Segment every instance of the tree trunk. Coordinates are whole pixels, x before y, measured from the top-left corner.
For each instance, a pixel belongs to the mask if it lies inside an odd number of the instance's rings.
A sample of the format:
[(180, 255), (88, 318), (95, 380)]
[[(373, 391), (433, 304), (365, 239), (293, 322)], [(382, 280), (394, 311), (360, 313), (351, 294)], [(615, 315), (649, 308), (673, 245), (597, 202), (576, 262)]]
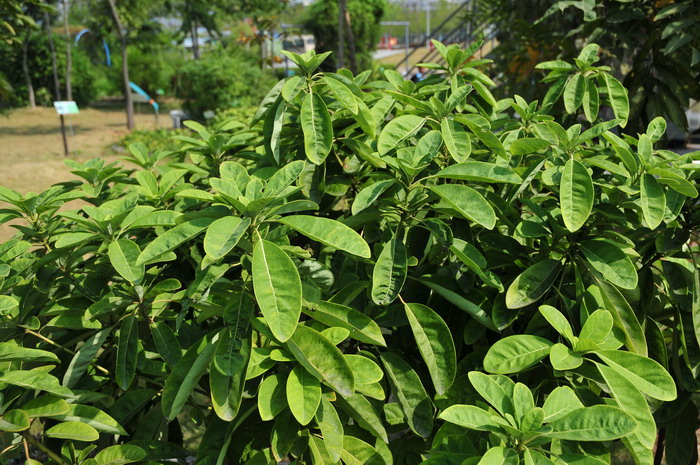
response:
[(33, 110), (36, 108), (35, 94), (34, 93), (33, 84), (29, 72), (27, 59), (28, 59), (29, 31), (25, 33), (24, 39), (22, 45), (22, 67), (28, 91), (28, 95), (30, 106)]
[(344, 42), (344, 27), (345, 19), (344, 15), (345, 7), (345, 0), (338, 0), (338, 10), (339, 8), (338, 17), (338, 40), (337, 63), (336, 62), (337, 68), (344, 68), (344, 50), (345, 46)]
[(72, 60), (71, 41), (71, 37), (69, 29), (67, 0), (63, 0), (63, 15), (64, 29), (66, 37), (66, 73), (65, 77), (66, 91), (66, 99), (70, 101), (73, 100), (72, 89)]
[(194, 21), (191, 27), (191, 33), (193, 52), (193, 57), (196, 61), (200, 59), (200, 54), (198, 38), (198, 33), (197, 29), (198, 29), (196, 21)]
[(122, 63), (122, 72), (126, 105), (127, 121), (127, 126), (128, 130), (132, 130), (134, 127), (134, 110), (133, 101), (131, 95), (130, 83), (128, 67), (128, 60), (127, 47), (128, 43), (126, 34), (122, 27), (114, 0), (108, 0), (108, 1), (117, 30), (121, 45)]
[(56, 53), (51, 29), (50, 18), (47, 10), (44, 10), (45, 25), (47, 32), (48, 41), (49, 45), (51, 58), (54, 83), (55, 100), (59, 101), (62, 100), (60, 87), (60, 83), (58, 74)]
[(357, 73), (356, 51), (354, 34), (352, 30), (351, 19), (350, 14), (347, 8), (346, 0), (342, 0), (344, 9), (344, 21), (346, 29), (347, 34), (348, 48), (348, 52), (350, 64), (350, 68), (353, 74)]

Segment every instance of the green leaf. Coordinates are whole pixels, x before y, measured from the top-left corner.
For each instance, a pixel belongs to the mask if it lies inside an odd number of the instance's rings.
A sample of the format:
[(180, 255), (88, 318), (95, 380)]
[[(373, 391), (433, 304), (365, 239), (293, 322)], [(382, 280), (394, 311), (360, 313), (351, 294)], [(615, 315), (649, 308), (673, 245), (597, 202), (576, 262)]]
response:
[(159, 258), (200, 234), (213, 222), (213, 218), (203, 217), (182, 223), (156, 237), (153, 241), (148, 244), (140, 254), (136, 262), (136, 265), (146, 264)]
[(577, 441), (604, 441), (616, 439), (626, 436), (634, 431), (638, 425), (634, 418), (619, 408), (605, 405), (596, 405), (591, 407), (580, 408), (573, 410), (562, 417), (548, 423), (553, 430), (543, 435), (553, 438)]
[(467, 186), (455, 184), (444, 184), (431, 187), (431, 190), (437, 194), (448, 206), (456, 211), (461, 216), (477, 223), (488, 229), (493, 229), (496, 222), (496, 215), (490, 203), (477, 191)]
[(385, 244), (373, 268), (371, 296), (373, 301), (378, 305), (389, 305), (397, 298), (404, 284), (407, 274), (407, 251), (405, 246), (402, 241), (393, 238)]
[(583, 226), (590, 215), (592, 210), (595, 195), (593, 183), (591, 176), (586, 167), (572, 158), (568, 161), (563, 170), (561, 178), (560, 191), (560, 201), (563, 221), (567, 229), (573, 233)]
[(381, 195), (383, 193), (396, 182), (393, 178), (388, 180), (385, 180), (374, 183), (362, 189), (356, 196), (353, 202), (351, 211), (353, 215), (356, 215), (372, 205)]
[(289, 410), (285, 410), (281, 414), (277, 416), (270, 434), (270, 443), (273, 455), (275, 459), (272, 463), (282, 462), (290, 451), (297, 437), (299, 426)]
[(478, 161), (467, 161), (462, 163), (451, 165), (439, 171), (435, 176), (451, 179), (463, 180), (490, 183), (498, 183), (521, 184), (523, 180), (510, 168), (490, 163)]
[[(511, 145), (510, 148), (511, 153), (516, 156), (522, 156), (538, 152), (551, 146), (551, 142), (547, 140), (539, 138), (523, 138), (514, 140)], [(515, 182), (518, 183), (522, 182), (522, 180)]]
[(55, 395), (62, 398), (70, 398), (74, 396), (73, 392), (69, 389), (61, 386), (57, 378), (43, 371), (25, 370), (15, 370), (5, 372), (0, 375), (0, 381), (9, 384), (31, 390), (44, 391)]
[(519, 457), (517, 452), (512, 449), (502, 446), (497, 446), (491, 448), (482, 456), (477, 465), (519, 465)]
[(421, 355), (426, 364), (437, 393), (441, 396), (450, 388), (454, 381), (456, 374), (456, 351), (449, 327), (437, 313), (425, 305), (414, 303), (406, 303), (404, 309)]
[(22, 361), (27, 362), (46, 362), (59, 363), (58, 357), (54, 354), (47, 351), (22, 347), (10, 342), (0, 342), (0, 362)]
[(217, 349), (209, 368), (209, 380), (212, 404), (218, 417), (225, 421), (232, 421), (238, 413), (241, 404), (244, 387), (245, 377), (251, 353), (251, 340), (250, 336), (240, 339), (229, 329), (225, 329), (220, 333), (217, 345)]
[(223, 258), (227, 254), (233, 249), (246, 232), (251, 223), (251, 218), (242, 218), (231, 216), (227, 216), (214, 221), (207, 229), (204, 239), (204, 249), (207, 255), (215, 259)]
[(433, 407), (429, 397), (419, 377), (409, 364), (399, 356), (390, 352), (386, 352), (380, 355), (396, 398), (404, 413), (408, 425), (414, 433), (422, 437), (429, 437), (433, 429)]
[(116, 420), (106, 413), (95, 407), (87, 405), (75, 404), (69, 404), (69, 408), (67, 412), (57, 415), (52, 415), (52, 419), (65, 422), (79, 422), (90, 426), (100, 432), (111, 434), (126, 435), (126, 431)]
[(333, 219), (306, 215), (294, 215), (281, 218), (278, 221), (294, 229), (313, 240), (320, 242), (330, 247), (347, 252), (347, 253), (364, 258), (371, 258), (371, 252), (367, 243), (360, 235), (350, 228), (342, 223)]
[(289, 374), (286, 385), (286, 396), (289, 407), (296, 420), (303, 426), (307, 425), (314, 417), (321, 401), (321, 386), (318, 380), (308, 372), (300, 365), (296, 365)]
[(607, 384), (618, 406), (635, 418), (639, 426), (633, 433), (645, 447), (651, 449), (655, 443), (657, 431), (656, 424), (646, 400), (634, 383), (625, 376), (610, 367), (601, 364), (597, 364), (598, 370)]
[(176, 365), (165, 381), (162, 397), (162, 409), (164, 417), (171, 421), (181, 412), (200, 379), (206, 372), (210, 362), (216, 350), (216, 331), (205, 336), (197, 343), (190, 347)]
[(15, 298), (8, 296), (0, 295), (0, 316), (11, 315), (11, 312), (19, 307), (19, 302)]
[(465, 161), (471, 153), (471, 141), (467, 132), (457, 123), (451, 119), (443, 119), (441, 122), (441, 134), (447, 149), (452, 158), (458, 163)]
[(497, 289), (501, 292), (504, 290), (503, 285), (497, 275), (490, 271), (486, 270), (488, 264), (482, 254), (472, 245), (467, 242), (460, 239), (454, 239), (453, 243), (450, 247), (450, 251), (463, 263), (471, 270), (479, 276), (481, 280), (488, 285)]
[(147, 452), (140, 446), (128, 444), (123, 444), (106, 447), (96, 454), (94, 458), (98, 465), (122, 465), (141, 461), (147, 456)]
[(543, 409), (545, 413), (544, 421), (547, 422), (553, 421), (562, 417), (568, 413), (578, 408), (582, 408), (583, 405), (573, 390), (567, 386), (561, 386), (554, 389), (547, 397), (543, 405)]
[(112, 265), (115, 269), (123, 278), (132, 283), (138, 283), (143, 279), (145, 271), (145, 265), (142, 263), (137, 265), (137, 261), (141, 251), (138, 245), (131, 240), (122, 238), (110, 243), (108, 250), (108, 256)]
[(488, 412), (478, 407), (471, 405), (452, 405), (439, 414), (439, 418), (443, 420), (472, 430), (483, 431), (498, 432), (502, 431), (500, 424), (496, 421), (496, 417)]
[(354, 391), (354, 376), (350, 366), (338, 348), (329, 340), (316, 330), (303, 325), (298, 325), (295, 332), (287, 342), (286, 346), (303, 367), (319, 380), (325, 383), (343, 396), (351, 396)]
[(285, 408), (288, 404), (286, 397), (286, 378), (284, 374), (276, 373), (265, 378), (260, 385), (257, 397), (258, 408), (262, 421), (270, 421)]
[(508, 384), (500, 383), (497, 376), (489, 375), (475, 371), (471, 371), (468, 375), (469, 380), (476, 391), (503, 416), (507, 414), (514, 415), (515, 409), (512, 401), (513, 393), (512, 382)]
[(518, 373), (531, 367), (544, 358), (549, 354), (553, 343), (545, 339), (538, 336), (522, 334), (524, 335), (514, 335), (506, 337), (495, 342), (489, 349), (484, 359), (484, 368), (491, 373), (504, 374)]
[(604, 341), (612, 329), (613, 325), (613, 318), (610, 312), (606, 310), (595, 310), (586, 320), (579, 334), (579, 340), (586, 339), (592, 341)]
[(383, 373), (380, 367), (371, 359), (362, 355), (354, 354), (344, 354), (345, 357), (352, 369), (356, 384), (370, 384), (377, 383), (383, 379)]
[(599, 358), (611, 368), (623, 376), (632, 383), (643, 393), (653, 398), (664, 401), (673, 401), (676, 397), (676, 386), (674, 380), (664, 368), (656, 361), (641, 355), (631, 352), (612, 350), (600, 350), (594, 352)]
[(49, 438), (72, 440), (90, 442), (95, 441), (99, 439), (99, 434), (97, 430), (91, 426), (80, 422), (71, 421), (60, 423), (46, 430), (44, 433)]
[(30, 418), (59, 415), (66, 414), (70, 409), (69, 404), (63, 399), (50, 395), (41, 395), (23, 404), (22, 409)]
[(514, 309), (525, 307), (539, 300), (554, 283), (561, 269), (561, 262), (551, 259), (546, 259), (529, 267), (517, 277), (508, 288), (505, 299), (507, 308)]
[(20, 432), (29, 429), (31, 424), (29, 417), (25, 411), (18, 409), (13, 409), (5, 412), (0, 418), (0, 431), (15, 432)]
[(572, 328), (569, 322), (566, 318), (560, 311), (553, 307), (548, 305), (543, 305), (539, 307), (539, 311), (558, 333), (565, 337), (570, 343), (574, 343), (574, 337)]
[(340, 459), (343, 449), (343, 444), (344, 432), (342, 423), (335, 408), (325, 397), (321, 397), (321, 402), (315, 416), (316, 422), (321, 432), (326, 449), (331, 459), (336, 462)]
[(564, 90), (564, 104), (567, 113), (572, 114), (580, 107), (583, 102), (584, 96), (586, 89), (586, 80), (580, 72), (571, 76)]
[(647, 224), (650, 229), (655, 229), (662, 223), (665, 213), (665, 207), (666, 203), (664, 191), (652, 174), (645, 174), (641, 177), (640, 184), (640, 201), (644, 218)]
[(63, 382), (64, 387), (72, 388), (79, 381), (107, 339), (111, 332), (112, 328), (108, 327), (96, 333), (85, 341), (80, 347), (72, 359), (64, 375)]
[(307, 158), (314, 164), (319, 165), (323, 163), (330, 152), (333, 139), (333, 129), (330, 115), (326, 106), (322, 98), (311, 91), (305, 98), (301, 107), (300, 118), (301, 125), (304, 136), (304, 145)]
[(666, 119), (661, 116), (659, 116), (650, 121), (647, 127), (646, 135), (648, 136), (652, 143), (658, 142), (662, 138), (666, 131), (667, 127)]
[(362, 394), (355, 394), (350, 396), (338, 398), (336, 402), (339, 407), (347, 412), (359, 426), (368, 431), (378, 438), (387, 443), (389, 442), (386, 430), (381, 419), (372, 405)]
[(117, 384), (121, 389), (126, 391), (132, 383), (135, 375), (139, 343), (138, 324), (135, 316), (129, 315), (123, 322), (119, 334), (117, 350), (115, 376), (115, 380)]
[(595, 83), (595, 79), (586, 79), (586, 89), (583, 100), (583, 106), (584, 114), (589, 122), (593, 123), (596, 119), (598, 115), (600, 102), (599, 99), (599, 93)]
[(623, 331), (625, 335), (625, 345), (629, 350), (641, 355), (647, 356), (647, 344), (643, 329), (634, 311), (624, 297), (616, 287), (601, 280), (598, 284), (601, 291), (601, 295), (605, 308), (609, 311), (613, 318), (614, 326)]
[(301, 280), (297, 268), (287, 254), (274, 243), (261, 239), (256, 244), (253, 251), (252, 266), (253, 285), (256, 298), (267, 324), (275, 337), (281, 342), (287, 341), (295, 331), (301, 311)]
[(350, 331), (350, 337), (362, 342), (386, 347), (386, 343), (383, 336), (380, 328), (375, 321), (368, 316), (350, 307), (331, 302), (321, 301), (316, 302), (307, 302), (303, 312), (318, 321), (329, 327), (339, 327), (344, 328)]
[(385, 155), (390, 151), (399, 147), (399, 145), (417, 133), (425, 123), (426, 119), (415, 115), (403, 115), (395, 118), (385, 125), (380, 134), (377, 140), (377, 147), (380, 155)]
[(603, 75), (606, 85), (608, 102), (613, 110), (616, 119), (622, 119), (624, 121), (619, 125), (624, 128), (627, 122), (629, 114), (629, 100), (627, 91), (620, 81), (606, 73)]
[(173, 331), (167, 323), (161, 321), (150, 326), (152, 337), (158, 351), (161, 357), (172, 369), (182, 357), (182, 349), (178, 340)]
[(358, 107), (357, 100), (351, 90), (343, 83), (339, 80), (327, 75), (323, 76), (323, 82), (328, 86), (340, 103), (354, 115), (358, 114)]
[(343, 439), (343, 450), (341, 454), (342, 461), (347, 465), (388, 465), (377, 450), (373, 447), (365, 442), (359, 439), (349, 435), (345, 435)]
[(591, 240), (583, 242), (580, 246), (581, 250), (588, 263), (606, 279), (613, 284), (624, 289), (636, 289), (638, 282), (637, 271), (635, 266), (629, 258), (619, 247), (605, 240)]
[(552, 346), (549, 356), (553, 368), (561, 371), (572, 370), (579, 367), (583, 364), (583, 357), (579, 354), (571, 350), (563, 344), (557, 343)]

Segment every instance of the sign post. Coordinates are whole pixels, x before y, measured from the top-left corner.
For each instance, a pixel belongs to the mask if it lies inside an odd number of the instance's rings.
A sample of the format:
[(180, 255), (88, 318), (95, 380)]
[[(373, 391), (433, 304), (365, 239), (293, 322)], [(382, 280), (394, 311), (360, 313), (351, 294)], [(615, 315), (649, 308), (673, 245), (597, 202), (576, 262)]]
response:
[(66, 132), (64, 115), (74, 114), (78, 114), (79, 110), (77, 105), (75, 101), (55, 101), (54, 106), (56, 110), (60, 117), (61, 125), (62, 139), (63, 137), (64, 154), (66, 157), (70, 154)]

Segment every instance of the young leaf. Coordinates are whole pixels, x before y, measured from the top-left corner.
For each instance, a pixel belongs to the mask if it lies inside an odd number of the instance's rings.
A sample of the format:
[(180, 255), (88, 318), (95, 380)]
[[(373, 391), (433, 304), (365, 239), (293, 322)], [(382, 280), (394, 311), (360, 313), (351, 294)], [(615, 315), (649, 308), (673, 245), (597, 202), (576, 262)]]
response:
[(281, 342), (287, 341), (293, 334), (297, 325), (301, 311), (301, 280), (297, 268), (287, 254), (274, 243), (261, 239), (255, 244), (252, 260), (252, 269), (253, 283), (255, 295), (266, 322), (275, 337)]
[(586, 167), (579, 162), (573, 159), (569, 159), (562, 172), (560, 188), (560, 201), (563, 221), (569, 231), (574, 232), (583, 226), (590, 215), (592, 210), (594, 199), (594, 188), (592, 178)]
[(456, 351), (449, 327), (437, 313), (428, 307), (418, 303), (406, 303), (404, 308), (421, 355), (427, 366), (437, 393), (441, 395), (445, 393), (453, 383), (456, 375)]

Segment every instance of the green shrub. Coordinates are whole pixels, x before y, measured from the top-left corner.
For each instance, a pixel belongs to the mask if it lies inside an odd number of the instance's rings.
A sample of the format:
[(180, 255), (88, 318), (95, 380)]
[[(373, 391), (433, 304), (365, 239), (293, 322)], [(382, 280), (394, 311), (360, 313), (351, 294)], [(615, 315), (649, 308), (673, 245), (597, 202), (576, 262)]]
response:
[(217, 49), (204, 54), (199, 60), (192, 60), (185, 63), (178, 72), (178, 97), (183, 99), (184, 108), (193, 118), (202, 119), (205, 111), (217, 111), (232, 108), (245, 107), (257, 104), (275, 81), (273, 76), (261, 70), (256, 58), (244, 50), (231, 47), (225, 49)]
[[(563, 94), (551, 93), (544, 105), (519, 98), (494, 101), (489, 80), (465, 51), (437, 44), (448, 65), (417, 85), (388, 70), (384, 82), (367, 82), (368, 73), (313, 74), (324, 56), (294, 57), (304, 73), (277, 84), (266, 96), (249, 127), (230, 120), (209, 129), (189, 121), (195, 136), (176, 135), (183, 144), (178, 153), (156, 152), (134, 143), (128, 160), (141, 168), (133, 172), (106, 162), (69, 163), (82, 181), (62, 183), (37, 196), (0, 188), (0, 221), (25, 218), (16, 238), (0, 246), (0, 395), (3, 460), (23, 456), (23, 440), (61, 464), (152, 463), (195, 454), (197, 464), (273, 464), (284, 459), (298, 464), (609, 464), (611, 447), (623, 443), (638, 464), (650, 464), (659, 427), (659, 447), (668, 463), (689, 464), (697, 460), (695, 443), (699, 304), (697, 166), (698, 152), (683, 156), (653, 147), (666, 128), (663, 119), (655, 119), (643, 135), (619, 135), (628, 111), (627, 92), (604, 69), (595, 67), (597, 47), (586, 47), (574, 66), (558, 62), (544, 63), (550, 81), (563, 80)], [(546, 109), (560, 97), (581, 122), (564, 129)], [(58, 211), (65, 202), (79, 198), (88, 204), (78, 211)], [(599, 105), (610, 106), (617, 119), (600, 120)], [(183, 436), (197, 444), (186, 451)]]

